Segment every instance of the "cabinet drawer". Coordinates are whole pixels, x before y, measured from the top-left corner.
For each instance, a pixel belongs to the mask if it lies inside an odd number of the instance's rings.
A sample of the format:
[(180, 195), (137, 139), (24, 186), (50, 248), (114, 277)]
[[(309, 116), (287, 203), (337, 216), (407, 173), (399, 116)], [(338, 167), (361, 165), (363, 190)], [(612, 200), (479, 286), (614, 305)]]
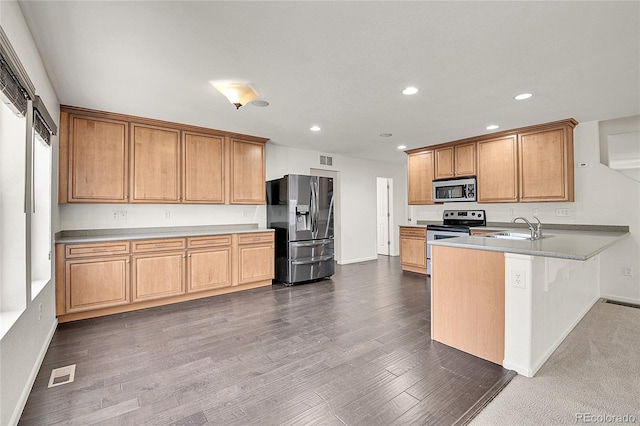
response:
[(401, 227), (400, 228), (400, 235), (403, 236), (424, 237), (426, 238), (426, 228)]
[(215, 236), (192, 237), (188, 238), (188, 248), (201, 248), (206, 247), (227, 246), (231, 245), (231, 235), (219, 235)]
[(132, 241), (132, 250), (134, 253), (145, 252), (153, 252), (184, 249), (186, 248), (186, 239), (181, 239), (174, 238), (172, 239), (164, 239), (146, 240)]
[(130, 250), (129, 247), (129, 242), (123, 241), (115, 242), (104, 243), (106, 242), (83, 244), (69, 244), (65, 245), (65, 256), (69, 259), (75, 258), (90, 257), (112, 255), (117, 255), (128, 254)]
[(238, 239), (238, 243), (241, 245), (247, 244), (268, 243), (273, 243), (274, 239), (273, 233), (269, 232), (265, 233), (257, 233), (243, 234), (239, 234)]

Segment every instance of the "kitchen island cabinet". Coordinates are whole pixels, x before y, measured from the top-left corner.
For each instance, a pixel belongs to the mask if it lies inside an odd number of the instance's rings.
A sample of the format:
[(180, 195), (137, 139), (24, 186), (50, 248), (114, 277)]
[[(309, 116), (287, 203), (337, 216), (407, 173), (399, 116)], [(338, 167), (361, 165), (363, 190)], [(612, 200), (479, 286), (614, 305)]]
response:
[[(164, 232), (176, 238), (149, 238), (162, 230), (144, 231), (139, 235), (124, 232), (128, 239), (113, 234), (62, 238), (56, 244), (56, 309), (59, 322), (64, 322), (151, 307), (271, 285), (274, 274), (274, 236), (272, 230), (239, 231), (225, 234), (213, 233), (209, 235), (195, 227), (189, 227), (189, 231)], [(191, 229), (196, 229), (196, 233), (190, 236)]]
[(549, 230), (541, 240), (503, 239), (481, 235), (430, 241), (432, 258), (432, 319), (431, 323), (433, 339), (504, 366), (528, 377), (532, 377), (599, 298), (599, 253), (629, 235), (628, 227), (609, 227), (580, 225), (580, 230)]

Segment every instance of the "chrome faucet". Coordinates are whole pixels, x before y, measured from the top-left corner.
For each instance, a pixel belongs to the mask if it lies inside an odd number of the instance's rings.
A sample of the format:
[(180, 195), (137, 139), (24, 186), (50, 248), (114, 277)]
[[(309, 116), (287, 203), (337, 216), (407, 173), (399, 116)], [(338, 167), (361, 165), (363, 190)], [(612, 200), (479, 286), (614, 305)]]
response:
[(511, 221), (514, 223), (519, 219), (523, 221), (527, 224), (529, 229), (531, 233), (531, 240), (536, 240), (542, 238), (542, 225), (540, 220), (535, 216), (532, 217), (538, 222), (535, 226), (529, 221), (526, 218), (522, 217), (517, 217)]

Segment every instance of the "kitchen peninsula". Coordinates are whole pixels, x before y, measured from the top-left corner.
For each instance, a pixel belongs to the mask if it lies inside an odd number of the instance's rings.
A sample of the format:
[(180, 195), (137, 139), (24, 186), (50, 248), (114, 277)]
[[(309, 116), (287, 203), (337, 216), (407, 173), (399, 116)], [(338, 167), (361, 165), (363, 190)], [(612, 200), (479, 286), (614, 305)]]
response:
[(575, 225), (563, 230), (544, 230), (543, 238), (538, 240), (493, 238), (489, 234), (430, 241), (432, 255), (431, 296), (431, 313), (432, 339), (504, 366), (528, 377), (532, 377), (597, 300), (600, 296), (599, 267), (599, 254), (629, 234), (627, 226), (601, 226)]

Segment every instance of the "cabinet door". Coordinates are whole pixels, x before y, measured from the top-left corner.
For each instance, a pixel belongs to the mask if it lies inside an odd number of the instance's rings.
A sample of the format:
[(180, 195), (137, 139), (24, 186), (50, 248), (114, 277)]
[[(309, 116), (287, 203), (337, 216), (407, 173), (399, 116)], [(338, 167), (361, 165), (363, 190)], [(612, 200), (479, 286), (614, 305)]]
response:
[(479, 142), (477, 146), (477, 163), (478, 175), (477, 179), (478, 189), (478, 202), (518, 202), (517, 169), (517, 139), (515, 135), (503, 138)]
[(455, 157), (455, 176), (472, 176), (476, 174), (476, 143), (468, 143), (464, 144), (456, 145), (454, 150), (455, 152), (454, 159)]
[(133, 302), (143, 301), (184, 294), (185, 290), (184, 282), (185, 278), (185, 254), (182, 250), (181, 252), (174, 252), (132, 256), (133, 264)]
[(69, 120), (69, 135), (68, 202), (101, 202), (124, 203), (128, 202), (128, 122), (94, 118), (71, 114)]
[(265, 184), (265, 162), (264, 143), (246, 141), (232, 138), (230, 141), (230, 182), (231, 204), (265, 204), (266, 189)]
[[(238, 248), (238, 284), (242, 284), (273, 279), (274, 275), (274, 237), (273, 233), (257, 233), (255, 234), (241, 234), (238, 238), (239, 243)], [(243, 242), (260, 241), (252, 244), (243, 244)]]
[(225, 171), (224, 150), (224, 137), (213, 136), (189, 132), (183, 132), (183, 192), (183, 203), (190, 203), (224, 204), (225, 200), (224, 175)]
[(455, 176), (454, 165), (454, 149), (451, 145), (451, 147), (440, 148), (435, 150), (435, 169), (434, 178), (437, 179), (451, 177)]
[(65, 313), (70, 313), (129, 304), (130, 300), (129, 256), (118, 256), (116, 257), (88, 258), (65, 261)]
[(570, 153), (565, 128), (537, 132), (527, 133), (519, 135), (519, 163), (520, 201), (530, 202), (543, 201), (573, 201), (573, 150), (572, 143)]
[(223, 247), (214, 249), (189, 251), (188, 256), (188, 291), (189, 293), (218, 288), (231, 286), (231, 247)]
[(426, 268), (426, 241), (425, 237), (406, 236), (400, 235), (400, 263), (404, 266), (410, 266), (420, 268)]
[(432, 204), (432, 181), (434, 177), (434, 150), (428, 150), (409, 154), (408, 157), (408, 204)]
[(131, 187), (131, 202), (159, 203), (180, 203), (180, 134), (178, 130), (132, 124), (131, 168), (132, 172)]

